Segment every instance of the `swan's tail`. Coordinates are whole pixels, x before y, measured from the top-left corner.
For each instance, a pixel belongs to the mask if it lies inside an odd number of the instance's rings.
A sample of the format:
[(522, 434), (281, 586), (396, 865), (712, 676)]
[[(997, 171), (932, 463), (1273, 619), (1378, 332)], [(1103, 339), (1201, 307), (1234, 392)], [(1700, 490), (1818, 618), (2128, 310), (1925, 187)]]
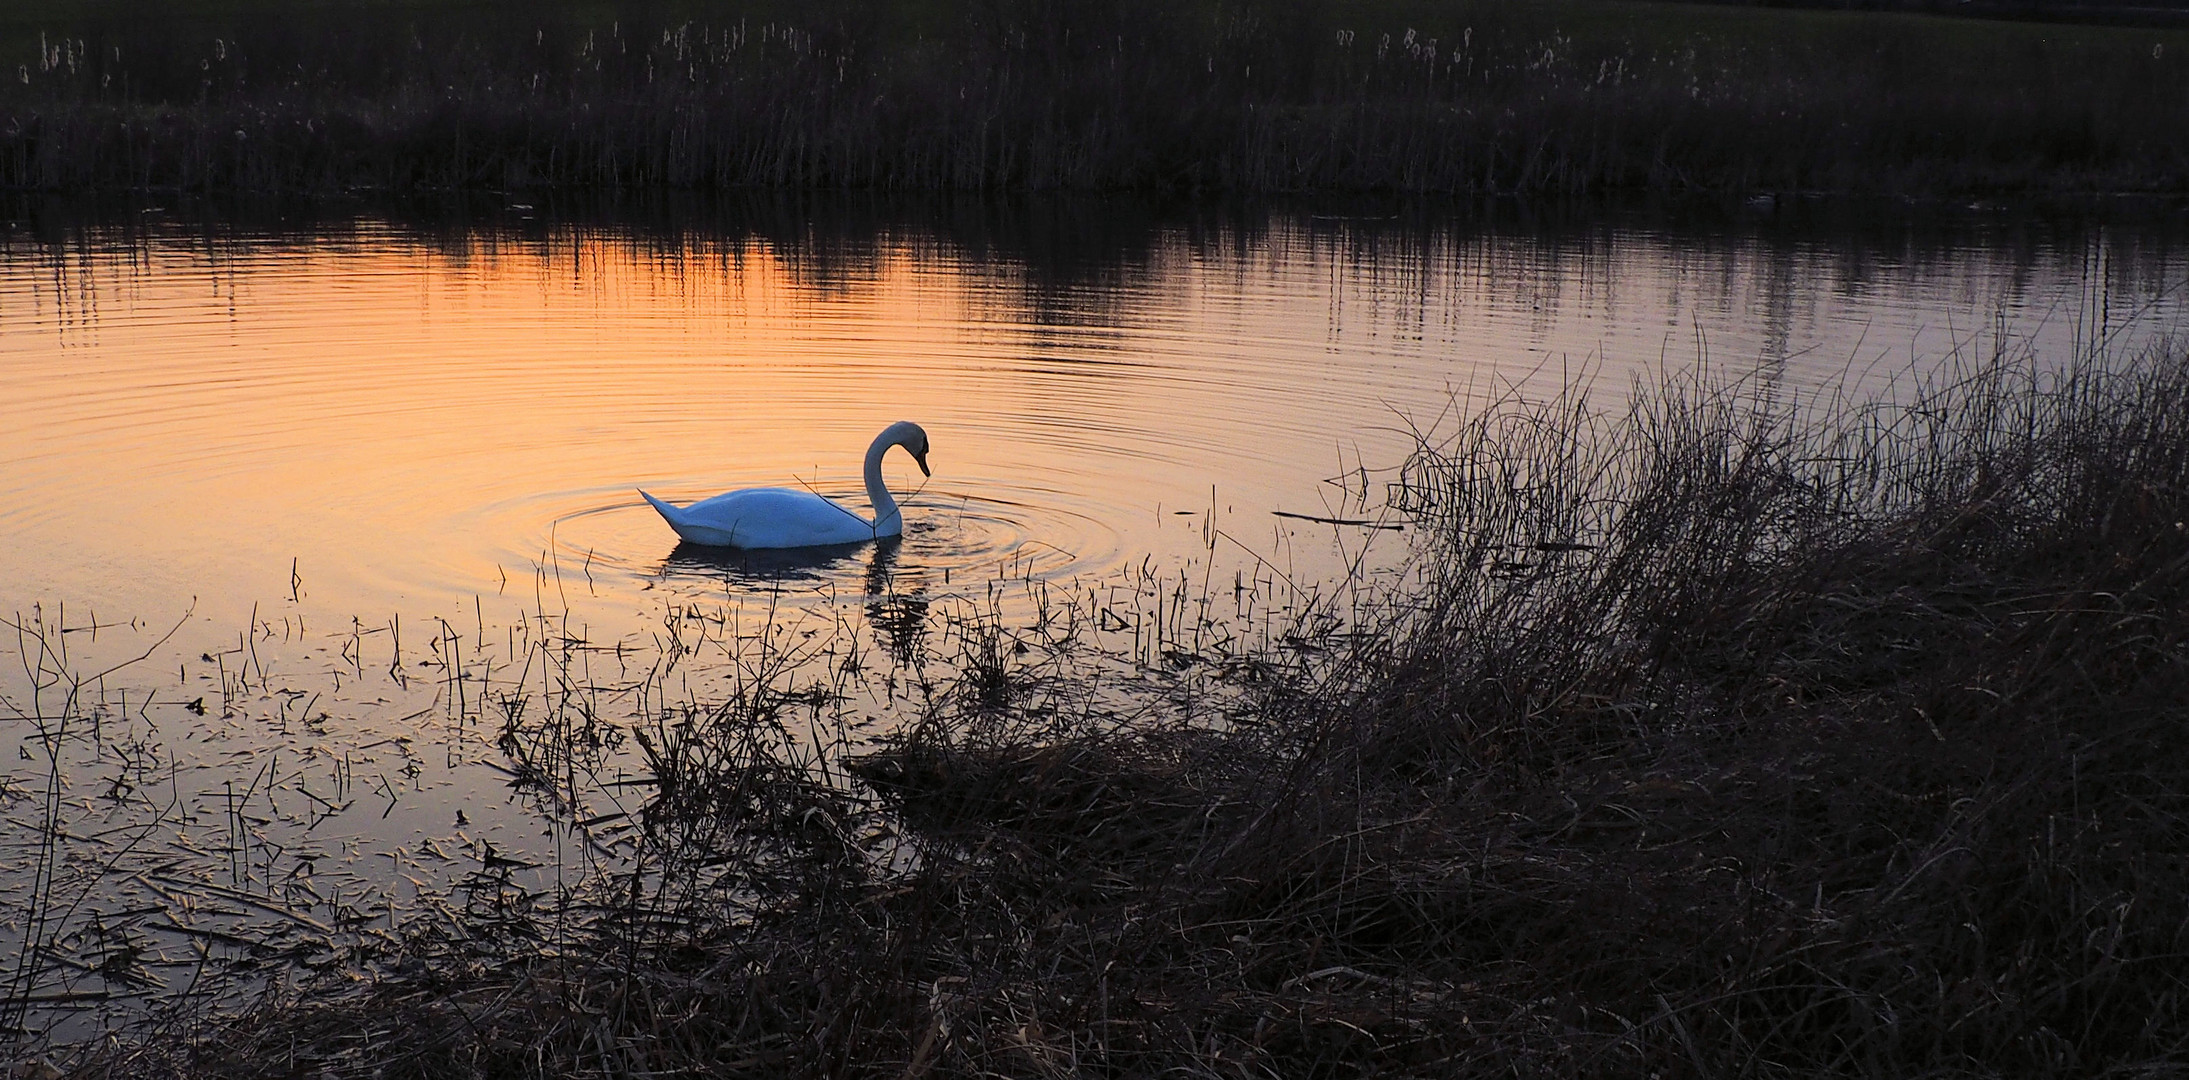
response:
[(677, 528), (681, 525), (682, 511), (678, 508), (641, 490), (638, 492), (673, 528)]

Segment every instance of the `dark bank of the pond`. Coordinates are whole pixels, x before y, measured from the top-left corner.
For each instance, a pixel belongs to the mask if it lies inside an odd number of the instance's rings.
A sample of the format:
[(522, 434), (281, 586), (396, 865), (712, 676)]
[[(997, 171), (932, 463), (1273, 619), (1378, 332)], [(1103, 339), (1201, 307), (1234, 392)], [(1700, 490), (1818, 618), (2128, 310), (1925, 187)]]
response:
[(101, 1047), (74, 1063), (84, 1076), (561, 1076), (576, 1073), (880, 1077), (1028, 1075), (1823, 1076), (2164, 1074), (2189, 1040), (2176, 973), (2189, 913), (2189, 761), (2180, 738), (2189, 673), (2189, 359), (2157, 350), (2029, 368), (2010, 360), (1974, 368), (1912, 405), (1800, 418), (1695, 384), (1669, 386), (1621, 416), (1562, 402), (1505, 402), (1410, 461), (1401, 484), (1427, 532), (1421, 578), (1355, 607), (1343, 633), (1298, 626), (1301, 644), (1234, 658), (1221, 725), (1173, 703), (1127, 719), (1060, 714), (1065, 624), (969, 626), (967, 663), (912, 729), (827, 783), (776, 726), (798, 699), (756, 685), (653, 735), (644, 834), (663, 866), (660, 891), (634, 883), (578, 932), (502, 907), (392, 942), (389, 975), (292, 994), (246, 1014)]
[(334, 193), (353, 190), (797, 187), (978, 191), (1097, 190), (1275, 192), (1597, 193), (1615, 191), (1998, 193), (2189, 190), (2189, 30), (1945, 19), (1911, 14), (1574, 0), (1525, 4), (1339, 0), (1323, 3), (748, 3), (279, 5), (171, 4), (155, 12), (89, 1), (0, 20), (0, 160), (0, 185), (57, 190), (93, 188)]

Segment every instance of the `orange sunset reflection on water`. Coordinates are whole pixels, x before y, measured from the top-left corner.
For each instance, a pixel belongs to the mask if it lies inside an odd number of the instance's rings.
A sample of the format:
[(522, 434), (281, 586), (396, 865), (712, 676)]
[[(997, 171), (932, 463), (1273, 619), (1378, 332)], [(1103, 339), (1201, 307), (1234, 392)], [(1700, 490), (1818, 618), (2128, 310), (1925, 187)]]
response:
[[(329, 617), (446, 610), (536, 590), (548, 569), (581, 570), (590, 596), (643, 622), (644, 592), (676, 576), (675, 541), (633, 489), (686, 500), (745, 485), (804, 485), (865, 508), (856, 473), (867, 440), (889, 420), (918, 419), (935, 439), (931, 480), (899, 454), (885, 468), (912, 525), (896, 567), (909, 574), (1095, 576), (1148, 557), (1187, 558), (1216, 530), (1296, 573), (1341, 573), (1351, 538), (1271, 513), (1375, 513), (1373, 471), (1394, 465), (1454, 395), (1518, 384), (1543, 393), (1583, 371), (1615, 398), (1632, 382), (1707, 353), (1721, 372), (1799, 388), (1939, 357), (1995, 317), (2033, 336), (2074, 333), (2067, 311), (2090, 295), (2088, 245), (1897, 248), (1605, 228), (1568, 238), (1527, 232), (1369, 230), (1306, 218), (1236, 235), (1154, 230), (1138, 251), (1061, 275), (964, 249), (918, 229), (812, 243), (594, 228), (428, 234), (370, 222), (306, 235), (90, 229), (61, 244), (12, 238), (0, 284), (0, 390), (13, 405), (0, 476), (0, 574), (16, 602), (67, 602), (148, 617), (198, 598), (205, 614), (290, 598), (292, 566), (311, 607)], [(2116, 261), (2104, 288), (2160, 290), (2171, 256)], [(813, 571), (821, 582), (864, 572), (856, 559)], [(713, 591), (738, 578), (705, 561)]]

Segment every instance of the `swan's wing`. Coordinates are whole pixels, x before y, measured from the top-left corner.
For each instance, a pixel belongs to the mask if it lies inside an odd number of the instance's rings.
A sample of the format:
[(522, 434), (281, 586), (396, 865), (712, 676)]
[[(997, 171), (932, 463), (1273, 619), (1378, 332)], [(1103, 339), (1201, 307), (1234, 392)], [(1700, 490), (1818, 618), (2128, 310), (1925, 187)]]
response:
[(856, 542), (873, 538), (873, 524), (828, 499), (807, 491), (782, 488), (759, 488), (736, 491), (706, 499), (674, 512), (662, 511), (683, 538), (697, 542), (755, 548), (782, 548)]

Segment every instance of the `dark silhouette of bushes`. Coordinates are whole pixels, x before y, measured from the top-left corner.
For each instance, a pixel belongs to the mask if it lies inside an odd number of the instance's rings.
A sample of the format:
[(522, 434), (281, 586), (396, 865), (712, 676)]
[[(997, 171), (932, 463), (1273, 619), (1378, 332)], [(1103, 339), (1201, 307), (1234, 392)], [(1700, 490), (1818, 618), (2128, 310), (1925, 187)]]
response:
[(581, 8), (402, 6), (210, 17), (79, 14), (50, 26), (19, 21), (11, 38), (16, 79), (0, 80), (0, 185), (54, 189), (98, 187), (315, 192), (552, 186), (805, 187), (952, 190), (1595, 192), (1615, 189), (1906, 192), (2180, 190), (2189, 165), (2189, 38), (2174, 31), (1959, 21), (1916, 16), (1578, 2), (1542, 5), (1025, 3), (991, 0), (940, 6), (829, 4), (683, 12), (651, 5), (598, 15)]

